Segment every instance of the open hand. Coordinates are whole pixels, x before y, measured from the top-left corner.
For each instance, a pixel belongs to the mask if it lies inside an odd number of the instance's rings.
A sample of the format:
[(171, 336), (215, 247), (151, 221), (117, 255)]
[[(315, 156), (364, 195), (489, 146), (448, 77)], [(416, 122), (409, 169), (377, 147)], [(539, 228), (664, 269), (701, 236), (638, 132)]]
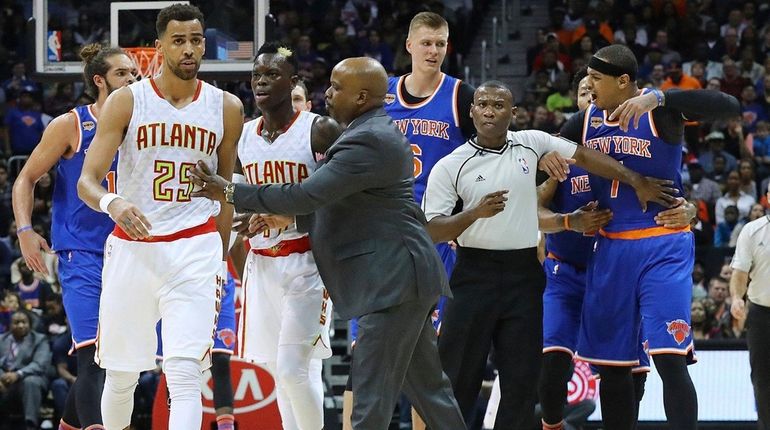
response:
[(656, 223), (667, 228), (683, 228), (688, 226), (693, 218), (696, 216), (696, 209), (695, 205), (680, 197), (675, 200), (674, 207), (661, 212), (656, 215), (655, 218)]
[(647, 202), (653, 202), (665, 207), (671, 207), (676, 204), (677, 200), (675, 196), (678, 192), (678, 190), (669, 186), (673, 185), (673, 181), (660, 179), (652, 177), (644, 177), (633, 185), (643, 212), (647, 211)]
[(610, 115), (608, 119), (611, 121), (617, 121), (621, 130), (627, 132), (629, 128), (629, 123), (633, 118), (634, 129), (638, 128), (641, 117), (644, 113), (654, 110), (658, 105), (657, 97), (651, 92), (633, 97), (620, 104)]
[(552, 178), (562, 182), (567, 179), (570, 170), (569, 165), (575, 164), (575, 160), (571, 158), (564, 158), (561, 154), (556, 151), (551, 151), (541, 157), (538, 163), (538, 169), (544, 171)]
[(611, 221), (613, 214), (609, 209), (597, 209), (598, 203), (597, 201), (592, 201), (572, 212), (569, 217), (570, 228), (575, 231), (583, 233), (592, 233), (597, 231)]
[(215, 201), (219, 201), (225, 203), (224, 189), (229, 183), (227, 180), (211, 172), (209, 168), (204, 162), (199, 160), (195, 166), (190, 171), (190, 177), (192, 181), (199, 189), (190, 193), (194, 197), (204, 197)]
[(152, 228), (150, 223), (138, 207), (122, 198), (115, 198), (109, 205), (107, 209), (111, 218), (126, 234), (134, 240), (142, 240), (150, 237), (150, 229)]
[(32, 229), (29, 229), (22, 232), (17, 235), (22, 254), (27, 265), (33, 271), (48, 275), (48, 270), (42, 258), (42, 251), (50, 254), (54, 253), (49, 246), (45, 239)]

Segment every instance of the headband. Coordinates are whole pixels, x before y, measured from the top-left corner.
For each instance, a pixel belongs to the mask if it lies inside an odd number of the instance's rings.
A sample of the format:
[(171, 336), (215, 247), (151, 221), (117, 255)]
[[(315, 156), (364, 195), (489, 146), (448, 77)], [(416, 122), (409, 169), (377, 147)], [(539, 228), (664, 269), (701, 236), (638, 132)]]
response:
[(628, 74), (632, 81), (636, 79), (636, 71), (612, 64), (605, 61), (596, 57), (597, 56), (592, 56), (587, 66), (603, 74), (605, 74), (618, 77), (624, 74)]

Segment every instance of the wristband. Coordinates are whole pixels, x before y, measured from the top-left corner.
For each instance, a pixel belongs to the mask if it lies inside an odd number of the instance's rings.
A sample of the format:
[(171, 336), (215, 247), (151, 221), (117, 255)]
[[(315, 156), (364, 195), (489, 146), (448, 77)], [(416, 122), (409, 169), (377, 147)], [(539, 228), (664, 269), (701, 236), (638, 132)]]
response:
[(571, 230), (569, 220), (569, 214), (565, 214), (563, 217), (564, 227), (566, 231), (570, 231)]
[(17, 235), (22, 232), (30, 230), (34, 229), (33, 228), (31, 225), (27, 225), (16, 229), (16, 231)]
[(108, 193), (101, 197), (101, 198), (99, 202), (99, 206), (101, 211), (105, 213), (109, 214), (108, 210), (108, 206), (116, 199), (121, 198), (123, 198), (117, 194), (113, 193)]
[(652, 90), (652, 92), (655, 96), (657, 100), (657, 106), (659, 107), (663, 106), (664, 102), (664, 95), (662, 91), (655, 89), (656, 90)]

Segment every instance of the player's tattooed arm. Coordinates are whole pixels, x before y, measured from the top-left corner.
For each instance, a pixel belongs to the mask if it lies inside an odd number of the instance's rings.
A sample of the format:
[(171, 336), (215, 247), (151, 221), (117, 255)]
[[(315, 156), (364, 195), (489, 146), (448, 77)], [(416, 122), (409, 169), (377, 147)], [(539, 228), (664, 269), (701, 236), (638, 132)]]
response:
[(326, 116), (322, 116), (315, 119), (311, 132), (311, 148), (315, 153), (324, 154), (328, 149), (337, 139), (341, 135), (343, 128), (339, 123), (330, 117)]

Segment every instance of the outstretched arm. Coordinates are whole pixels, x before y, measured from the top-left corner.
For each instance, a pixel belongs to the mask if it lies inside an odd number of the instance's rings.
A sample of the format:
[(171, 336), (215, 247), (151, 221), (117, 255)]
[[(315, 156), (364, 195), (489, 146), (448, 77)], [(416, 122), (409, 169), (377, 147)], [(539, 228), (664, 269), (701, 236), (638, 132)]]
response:
[(29, 267), (35, 271), (48, 275), (48, 271), (40, 254), (41, 250), (51, 252), (46, 240), (31, 228), (31, 217), (34, 200), (34, 189), (37, 182), (44, 174), (54, 167), (59, 159), (73, 154), (78, 144), (76, 131), (79, 126), (73, 113), (69, 112), (54, 119), (45, 130), (40, 142), (35, 148), (19, 174), (13, 184), (12, 199), (13, 210), (18, 232), (18, 239), (22, 254)]

